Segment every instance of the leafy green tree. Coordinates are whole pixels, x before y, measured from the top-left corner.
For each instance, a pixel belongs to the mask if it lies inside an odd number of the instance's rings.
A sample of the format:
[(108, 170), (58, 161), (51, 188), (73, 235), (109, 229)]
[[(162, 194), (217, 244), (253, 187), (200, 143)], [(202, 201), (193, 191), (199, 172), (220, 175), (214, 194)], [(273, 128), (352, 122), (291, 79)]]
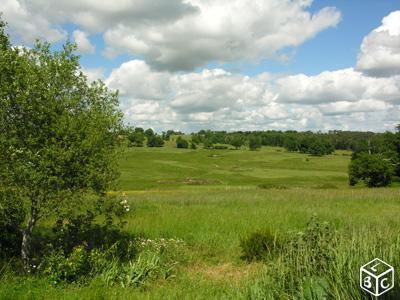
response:
[(118, 144), (118, 133), (120, 132), (122, 115), (118, 110), (118, 94), (109, 91), (103, 83), (99, 81), (88, 84), (87, 79), (82, 73), (79, 63), (79, 57), (74, 54), (77, 46), (67, 43), (61, 51), (51, 52), (49, 44), (37, 42), (32, 49), (20, 49), (11, 45), (5, 31), (5, 24), (0, 22), (0, 190), (14, 191), (17, 198), (26, 201), (27, 211), (27, 220), (22, 229), (21, 257), (26, 270), (31, 271), (31, 256), (32, 234), (39, 219), (59, 212), (64, 205), (77, 206), (87, 193), (100, 198), (106, 197), (106, 191), (110, 190), (118, 174), (116, 161)]
[(284, 144), (283, 145), (286, 150), (290, 152), (295, 152), (299, 150), (299, 144), (296, 138), (292, 137), (288, 137), (284, 140)]
[(245, 144), (245, 141), (242, 135), (238, 134), (237, 134), (235, 135), (234, 135), (230, 141), (230, 144), (236, 148), (237, 149), (238, 149)]
[(389, 185), (392, 181), (393, 171), (393, 165), (386, 159), (380, 155), (376, 154), (361, 153), (354, 159), (350, 162), (349, 167), (349, 183), (352, 187), (361, 180), (365, 182), (369, 187), (381, 187)]
[(154, 131), (150, 128), (144, 131), (144, 135), (145, 135), (148, 140), (149, 138), (154, 136), (155, 135)]
[(254, 151), (260, 149), (262, 145), (262, 142), (261, 137), (257, 136), (251, 136), (249, 139), (249, 149)]
[(165, 142), (164, 141), (162, 137), (163, 136), (158, 135), (154, 135), (147, 138), (147, 147), (163, 147)]
[(211, 140), (212, 139), (205, 139), (203, 143), (203, 147), (206, 149), (211, 149), (213, 148), (213, 144)]
[(188, 141), (181, 137), (182, 136), (177, 136), (179, 137), (176, 140), (176, 147), (178, 148), (182, 148), (186, 149), (190, 146), (189, 145)]
[(191, 140), (189, 148), (194, 150), (198, 148), (197, 147), (196, 143), (195, 143), (192, 141)]

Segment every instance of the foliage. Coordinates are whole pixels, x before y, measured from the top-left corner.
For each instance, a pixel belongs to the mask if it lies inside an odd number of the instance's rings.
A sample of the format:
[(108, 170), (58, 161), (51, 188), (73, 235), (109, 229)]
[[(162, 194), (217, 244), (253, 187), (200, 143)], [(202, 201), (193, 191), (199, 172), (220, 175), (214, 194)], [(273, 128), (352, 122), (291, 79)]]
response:
[(176, 138), (176, 147), (179, 148), (187, 149), (189, 146), (189, 145), (188, 141), (181, 137), (181, 136), (178, 136), (177, 140)]
[(145, 138), (145, 136), (142, 128), (136, 128), (128, 127), (125, 131), (124, 133), (127, 137), (129, 142), (129, 146), (138, 147), (143, 147)]
[(349, 166), (349, 184), (353, 186), (361, 180), (365, 182), (369, 187), (381, 187), (389, 185), (392, 181), (392, 177), (394, 172), (392, 164), (388, 160), (384, 158), (380, 155), (374, 154), (362, 153), (352, 160)]
[(238, 149), (245, 144), (245, 141), (243, 136), (239, 134), (235, 134), (229, 139), (228, 143), (235, 147), (237, 149)]
[(87, 79), (81, 71), (75, 45), (67, 43), (61, 51), (51, 51), (50, 44), (38, 42), (30, 49), (11, 46), (4, 32), (4, 25), (0, 25), (0, 77), (0, 186), (17, 191), (27, 201), (28, 215), (26, 227), (21, 229), (23, 233), (21, 252), (26, 269), (30, 268), (30, 249), (32, 233), (38, 220), (46, 216), (55, 215), (60, 207), (72, 205), (79, 206), (79, 199), (76, 195), (83, 194), (89, 191), (98, 197), (103, 197), (105, 192), (111, 189), (118, 174), (116, 159), (119, 142), (118, 133), (120, 132), (122, 115), (118, 109), (118, 94), (108, 90), (104, 83), (99, 81), (88, 84)]
[(205, 141), (204, 139), (203, 146), (205, 149), (213, 149), (213, 145), (214, 146), (211, 140), (210, 139), (206, 139)]
[(251, 136), (249, 139), (249, 149), (255, 151), (253, 150), (257, 150), (261, 148), (262, 144), (261, 137), (257, 136)]
[(165, 142), (164, 141), (162, 137), (158, 135), (154, 134), (154, 135), (147, 136), (147, 147), (163, 147)]
[(242, 250), (242, 254), (241, 258), (248, 261), (259, 260), (266, 259), (269, 254), (277, 248), (279, 247), (279, 243), (278, 243), (276, 235), (275, 235), (268, 231), (258, 231), (251, 234), (247, 237), (242, 239), (240, 242), (240, 246)]
[(0, 258), (9, 257), (15, 256), (19, 254), (20, 247), (22, 240), (22, 234), (20, 229), (25, 219), (25, 211), (23, 206), (23, 202), (20, 196), (15, 191), (11, 190), (0, 190)]

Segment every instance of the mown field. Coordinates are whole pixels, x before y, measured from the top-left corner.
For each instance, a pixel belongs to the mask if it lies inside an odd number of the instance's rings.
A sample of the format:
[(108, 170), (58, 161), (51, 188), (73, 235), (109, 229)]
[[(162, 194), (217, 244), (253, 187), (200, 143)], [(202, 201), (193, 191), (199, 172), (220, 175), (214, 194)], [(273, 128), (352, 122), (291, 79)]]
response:
[[(333, 156), (315, 157), (268, 147), (259, 151), (237, 150), (187, 150), (165, 147), (161, 148), (131, 148), (122, 154), (120, 162), (121, 176), (119, 187), (126, 195), (131, 207), (124, 230), (152, 243), (165, 245), (170, 263), (167, 276), (150, 279), (139, 287), (109, 286), (95, 279), (86, 284), (50, 285), (45, 279), (2, 276), (0, 290), (0, 298), (5, 299), (114, 299), (332, 299), (370, 299), (358, 287), (359, 267), (377, 256), (393, 265), (396, 271), (396, 287), (385, 296), (390, 299), (400, 299), (400, 217), (400, 189), (396, 183), (390, 188), (371, 189), (361, 186), (350, 188), (347, 181), (347, 168), (350, 158), (350, 152), (336, 152)], [(243, 251), (239, 242), (255, 232), (270, 232), (275, 238), (279, 246), (261, 261), (247, 261), (242, 259)]]

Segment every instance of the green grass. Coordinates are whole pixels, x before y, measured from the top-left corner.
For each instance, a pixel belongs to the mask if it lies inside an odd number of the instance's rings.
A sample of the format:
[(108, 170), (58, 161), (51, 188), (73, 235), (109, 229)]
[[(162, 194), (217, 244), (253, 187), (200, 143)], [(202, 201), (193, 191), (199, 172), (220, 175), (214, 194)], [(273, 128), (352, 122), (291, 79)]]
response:
[[(316, 157), (286, 152), (279, 148), (264, 148), (260, 151), (236, 150), (183, 150), (171, 148), (139, 148), (128, 150), (121, 158), (120, 164), (121, 172), (120, 187), (127, 195), (133, 211), (129, 213), (125, 230), (151, 239), (166, 238), (178, 238), (185, 242), (184, 252), (176, 258), (178, 262), (172, 278), (148, 282), (141, 288), (108, 287), (95, 278), (88, 285), (49, 286), (45, 279), (33, 278), (23, 279), (3, 274), (0, 299), (56, 299), (196, 299), (279, 298), (283, 299), (306, 298), (308, 286), (318, 289), (319, 281), (330, 286), (330, 297), (345, 299), (367, 299), (366, 294), (359, 291), (357, 280), (359, 266), (378, 256), (396, 268), (396, 287), (390, 295), (393, 299), (399, 296), (400, 242), (400, 191), (398, 187), (371, 189), (360, 186), (351, 189), (347, 183), (347, 167), (350, 157), (347, 151), (324, 157)], [(286, 238), (300, 231), (304, 231), (310, 218), (316, 214), (320, 220), (331, 222), (337, 231), (337, 244), (331, 246), (336, 258), (329, 264), (329, 270), (322, 278), (313, 273), (319, 271), (308, 264), (310, 258), (306, 249), (303, 256), (293, 257), (294, 249), (288, 243), (284, 251), (273, 255), (267, 262), (248, 263), (241, 260), (240, 240), (251, 233), (260, 230), (268, 230)], [(308, 280), (296, 281), (300, 276), (302, 265)]]

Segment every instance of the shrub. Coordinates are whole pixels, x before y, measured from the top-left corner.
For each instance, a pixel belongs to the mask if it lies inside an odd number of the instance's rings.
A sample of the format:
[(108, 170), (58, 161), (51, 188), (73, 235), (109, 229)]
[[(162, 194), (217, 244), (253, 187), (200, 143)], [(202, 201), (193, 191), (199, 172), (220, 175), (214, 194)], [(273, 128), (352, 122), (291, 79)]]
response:
[(147, 146), (150, 147), (163, 147), (165, 142), (164, 141), (162, 137), (158, 135), (151, 135), (147, 137)]
[(177, 140), (176, 138), (176, 147), (179, 148), (187, 149), (189, 146), (189, 145), (188, 141), (181, 137), (181, 136), (178, 136)]
[(67, 256), (65, 256), (63, 251), (54, 251), (49, 254), (46, 258), (45, 263), (45, 267), (43, 273), (44, 275), (48, 276), (50, 280), (53, 284), (57, 284), (61, 282), (73, 282), (78, 280), (83, 277), (87, 276), (91, 269), (88, 252), (86, 250), (84, 246), (78, 246)]
[(349, 168), (349, 183), (352, 187), (361, 180), (365, 182), (368, 187), (381, 187), (389, 185), (392, 182), (392, 178), (394, 173), (394, 169), (390, 162), (379, 155), (375, 154), (361, 153), (356, 156), (350, 163)]
[(275, 235), (268, 231), (259, 231), (251, 234), (245, 238), (240, 241), (240, 246), (242, 249), (242, 254), (241, 258), (248, 261), (261, 260), (265, 259), (272, 251), (276, 249), (278, 245), (277, 240)]

